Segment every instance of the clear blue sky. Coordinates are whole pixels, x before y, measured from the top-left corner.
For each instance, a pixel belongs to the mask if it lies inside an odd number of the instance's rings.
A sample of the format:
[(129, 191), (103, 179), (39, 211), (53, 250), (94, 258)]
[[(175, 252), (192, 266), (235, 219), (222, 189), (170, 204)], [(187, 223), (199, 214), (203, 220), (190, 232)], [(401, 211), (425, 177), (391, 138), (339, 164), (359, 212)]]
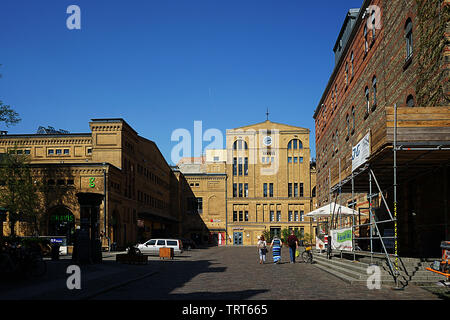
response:
[[(20, 114), (22, 121), (17, 125), (5, 129), (12, 133), (35, 133), (39, 125), (64, 129), (74, 133), (89, 132), (88, 122), (93, 118), (122, 117), (142, 136), (155, 141), (169, 163), (171, 150), (177, 143), (171, 141), (171, 133), (178, 128), (185, 128), (193, 133), (194, 120), (203, 120), (203, 130), (214, 128), (225, 130), (266, 120), (266, 107), (270, 112), (270, 120), (311, 129), (311, 153), (315, 156), (313, 113), (324, 90), (334, 65), (333, 47), (348, 9), (361, 7), (362, 0), (335, 1), (269, 0), (131, 0), (124, 1), (101, 0), (1, 0), (0, 5), (0, 74), (0, 100), (10, 105)], [(66, 27), (67, 7), (73, 3), (81, 8), (81, 30), (70, 30)]]

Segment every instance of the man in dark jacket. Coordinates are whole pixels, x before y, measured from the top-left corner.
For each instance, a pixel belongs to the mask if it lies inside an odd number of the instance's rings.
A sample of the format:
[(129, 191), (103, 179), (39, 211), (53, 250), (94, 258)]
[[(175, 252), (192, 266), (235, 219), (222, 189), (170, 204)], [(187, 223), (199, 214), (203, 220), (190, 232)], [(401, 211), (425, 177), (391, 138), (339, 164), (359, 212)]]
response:
[(288, 238), (288, 242), (290, 257), (290, 261), (291, 263), (295, 263), (295, 255), (297, 248), (299, 244), (299, 240), (298, 239), (295, 235), (294, 230), (291, 230), (291, 234)]

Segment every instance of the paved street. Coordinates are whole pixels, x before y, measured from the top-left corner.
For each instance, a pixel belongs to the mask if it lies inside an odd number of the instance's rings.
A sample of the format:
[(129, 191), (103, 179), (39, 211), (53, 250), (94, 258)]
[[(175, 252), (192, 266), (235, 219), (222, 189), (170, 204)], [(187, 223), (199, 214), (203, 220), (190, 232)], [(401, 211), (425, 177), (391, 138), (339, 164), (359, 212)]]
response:
[(114, 255), (105, 253), (104, 263), (97, 265), (82, 266), (81, 290), (68, 290), (66, 286), (66, 270), (70, 260), (52, 261), (47, 262), (49, 271), (45, 278), (21, 283), (4, 283), (0, 285), (0, 299), (46, 299), (143, 300), (239, 300), (243, 299), (258, 300), (323, 300), (346, 300), (351, 299), (378, 300), (434, 300), (436, 296), (425, 290), (411, 285), (405, 291), (394, 291), (387, 287), (379, 290), (370, 290), (364, 285), (350, 285), (328, 273), (317, 268), (313, 265), (303, 263), (289, 264), (288, 249), (283, 249), (282, 256), (283, 264), (273, 265), (270, 255), (265, 265), (259, 265), (255, 247), (215, 247), (204, 249), (197, 249), (187, 252), (173, 260), (161, 260), (157, 257), (150, 257), (148, 265), (126, 265), (116, 263)]

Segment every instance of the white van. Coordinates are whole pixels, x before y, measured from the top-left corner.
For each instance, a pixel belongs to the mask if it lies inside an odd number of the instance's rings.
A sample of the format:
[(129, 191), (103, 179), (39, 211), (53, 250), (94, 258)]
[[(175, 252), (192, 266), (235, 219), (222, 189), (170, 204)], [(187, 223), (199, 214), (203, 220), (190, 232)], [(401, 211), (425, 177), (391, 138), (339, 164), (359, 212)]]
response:
[(159, 249), (167, 247), (175, 249), (174, 250), (174, 255), (183, 253), (183, 246), (181, 240), (177, 239), (151, 239), (142, 244), (139, 244), (135, 246), (140, 252), (141, 253), (145, 255), (159, 255)]

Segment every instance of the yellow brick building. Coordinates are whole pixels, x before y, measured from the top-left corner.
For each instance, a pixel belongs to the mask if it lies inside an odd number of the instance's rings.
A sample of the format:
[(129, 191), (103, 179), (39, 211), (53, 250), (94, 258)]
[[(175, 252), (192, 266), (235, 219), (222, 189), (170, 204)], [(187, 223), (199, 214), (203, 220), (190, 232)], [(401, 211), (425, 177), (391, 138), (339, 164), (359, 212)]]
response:
[[(181, 213), (175, 205), (177, 201), (172, 198), (178, 196), (178, 191), (170, 189), (177, 186), (175, 176), (154, 142), (142, 137), (122, 119), (94, 119), (89, 123), (91, 132), (83, 133), (54, 132), (41, 134), (0, 134), (0, 153), (17, 153), (27, 155), (36, 178), (45, 188), (41, 195), (41, 205), (39, 217), (39, 235), (66, 236), (71, 245), (74, 229), (80, 225), (79, 208), (76, 192), (91, 192), (103, 194), (104, 199), (100, 209), (99, 229), (104, 232), (103, 246), (115, 243), (118, 248), (122, 248), (131, 243), (135, 243), (139, 240), (162, 235), (177, 235), (180, 230), (180, 217)], [(15, 227), (19, 234), (26, 234), (26, 224), (20, 223)], [(4, 230), (8, 235), (8, 223), (4, 222)]]
[(297, 229), (304, 234), (315, 235), (315, 224), (304, 216), (312, 210), (314, 198), (311, 193), (315, 191), (315, 168), (310, 165), (309, 133), (308, 129), (267, 121), (260, 123), (229, 130), (226, 134), (226, 150), (207, 150), (204, 157), (193, 159), (182, 159), (178, 165), (197, 200), (194, 205), (198, 210), (197, 217), (202, 219), (209, 233), (201, 236), (220, 245), (228, 244), (235, 245), (255, 245), (260, 235), (265, 231), (279, 235), (283, 229)]

